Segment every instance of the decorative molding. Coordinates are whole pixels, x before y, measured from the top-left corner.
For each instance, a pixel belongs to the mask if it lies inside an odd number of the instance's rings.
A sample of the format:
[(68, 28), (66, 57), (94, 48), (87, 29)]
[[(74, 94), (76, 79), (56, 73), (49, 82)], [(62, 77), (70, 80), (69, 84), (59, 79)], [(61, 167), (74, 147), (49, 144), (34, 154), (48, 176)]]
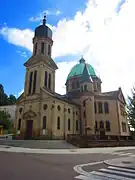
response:
[(25, 119), (32, 118), (37, 116), (35, 112), (30, 109), (30, 110), (23, 114), (23, 119)]

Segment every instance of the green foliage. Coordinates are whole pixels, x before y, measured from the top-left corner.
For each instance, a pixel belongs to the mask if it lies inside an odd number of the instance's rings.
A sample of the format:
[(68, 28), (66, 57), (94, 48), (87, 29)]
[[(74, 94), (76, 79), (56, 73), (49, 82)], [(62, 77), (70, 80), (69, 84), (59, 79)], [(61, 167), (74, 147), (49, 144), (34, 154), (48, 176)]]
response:
[(0, 84), (0, 106), (7, 105), (11, 105), (16, 103), (16, 97), (15, 96), (11, 94), (11, 96), (10, 94), (8, 98), (7, 94), (4, 93), (4, 86), (3, 88), (2, 84)]
[(6, 130), (12, 129), (12, 123), (11, 118), (9, 113), (4, 111), (0, 111), (0, 125), (2, 125), (5, 131)]
[(135, 129), (135, 88), (133, 88), (132, 93), (132, 97), (128, 97), (128, 109), (127, 107), (128, 111), (128, 115), (129, 121), (132, 127)]

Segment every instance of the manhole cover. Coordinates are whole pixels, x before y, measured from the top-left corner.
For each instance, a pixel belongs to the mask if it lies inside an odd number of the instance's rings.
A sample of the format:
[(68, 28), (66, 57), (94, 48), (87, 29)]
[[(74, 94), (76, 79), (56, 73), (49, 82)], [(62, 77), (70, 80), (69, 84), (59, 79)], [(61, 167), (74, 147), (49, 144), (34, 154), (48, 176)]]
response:
[(133, 162), (129, 161), (124, 161), (121, 163), (127, 164), (131, 164)]

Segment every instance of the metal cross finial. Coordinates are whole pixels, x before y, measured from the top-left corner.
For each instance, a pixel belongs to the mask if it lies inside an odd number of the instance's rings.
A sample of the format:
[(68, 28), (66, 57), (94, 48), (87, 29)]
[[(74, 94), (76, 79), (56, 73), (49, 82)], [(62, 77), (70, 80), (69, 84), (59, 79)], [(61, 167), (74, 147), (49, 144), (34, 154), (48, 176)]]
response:
[(44, 14), (43, 25), (46, 25), (46, 13)]

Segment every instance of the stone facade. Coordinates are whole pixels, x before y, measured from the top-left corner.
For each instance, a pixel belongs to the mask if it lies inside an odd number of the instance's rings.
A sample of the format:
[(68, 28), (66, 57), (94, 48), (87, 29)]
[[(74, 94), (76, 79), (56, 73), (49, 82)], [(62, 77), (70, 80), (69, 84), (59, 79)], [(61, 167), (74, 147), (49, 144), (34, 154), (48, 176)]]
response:
[(55, 93), (55, 71), (58, 69), (57, 66), (51, 57), (51, 49), (53, 44), (52, 37), (52, 33), (50, 29), (46, 26), (44, 18), (43, 25), (36, 28), (35, 33), (33, 40), (33, 54), (28, 61), (24, 64), (26, 68), (26, 72), (24, 92), (17, 100), (17, 106), (15, 116), (14, 131), (16, 135), (19, 130), (21, 138), (29, 138), (43, 136), (52, 139), (65, 139), (68, 134), (84, 134), (104, 136), (105, 135), (112, 136), (110, 135), (121, 136), (129, 136), (130, 134), (128, 125), (125, 113), (125, 107), (126, 103), (120, 88), (116, 91), (101, 93), (101, 82), (100, 78), (95, 75), (93, 68), (91, 73), (90, 64), (89, 66), (89, 71), (83, 58), (80, 60), (81, 68), (83, 67), (83, 70), (81, 74), (75, 75), (73, 77), (73, 71), (71, 78), (69, 75), (66, 84), (66, 88), (67, 90), (66, 95), (62, 95)]

